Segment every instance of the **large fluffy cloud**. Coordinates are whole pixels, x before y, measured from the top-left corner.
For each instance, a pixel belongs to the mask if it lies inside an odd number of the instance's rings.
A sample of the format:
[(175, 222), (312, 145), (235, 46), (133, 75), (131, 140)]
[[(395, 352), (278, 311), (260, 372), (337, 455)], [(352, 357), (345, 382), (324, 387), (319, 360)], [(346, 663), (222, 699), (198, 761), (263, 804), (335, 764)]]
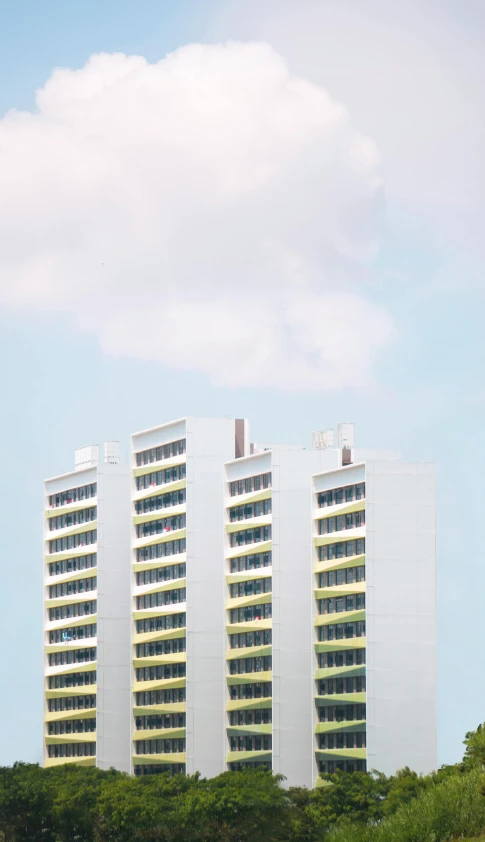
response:
[(106, 353), (126, 354), (180, 368), (202, 370), (218, 384), (310, 389), (361, 386), (371, 381), (373, 360), (393, 334), (389, 315), (364, 296), (369, 262), (375, 252), (382, 197), (382, 180), (375, 145), (352, 127), (347, 111), (321, 88), (291, 74), (284, 60), (267, 45), (230, 43), (222, 46), (189, 45), (151, 65), (140, 56), (94, 55), (82, 70), (57, 69), (37, 96), (36, 113), (10, 112), (0, 123), (0, 302), (7, 308), (38, 308), (70, 314), (80, 329), (96, 332)]

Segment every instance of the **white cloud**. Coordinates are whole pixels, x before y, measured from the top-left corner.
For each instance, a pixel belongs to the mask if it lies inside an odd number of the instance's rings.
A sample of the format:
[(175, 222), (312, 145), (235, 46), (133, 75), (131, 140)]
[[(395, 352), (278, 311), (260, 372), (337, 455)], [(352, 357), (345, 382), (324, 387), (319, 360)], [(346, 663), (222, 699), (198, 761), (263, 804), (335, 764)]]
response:
[(80, 70), (57, 69), (37, 96), (36, 113), (9, 112), (0, 123), (0, 301), (7, 309), (42, 309), (72, 314), (79, 329), (95, 331), (105, 351), (206, 372), (215, 383), (295, 389), (334, 389), (343, 385), (359, 387), (372, 381), (373, 360), (393, 335), (392, 321), (386, 312), (361, 296), (369, 259), (375, 254), (382, 197), (382, 180), (375, 143), (354, 130), (346, 109), (319, 87), (291, 74), (284, 60), (266, 44), (230, 44), (215, 46), (189, 45), (151, 65), (139, 56), (96, 55)]

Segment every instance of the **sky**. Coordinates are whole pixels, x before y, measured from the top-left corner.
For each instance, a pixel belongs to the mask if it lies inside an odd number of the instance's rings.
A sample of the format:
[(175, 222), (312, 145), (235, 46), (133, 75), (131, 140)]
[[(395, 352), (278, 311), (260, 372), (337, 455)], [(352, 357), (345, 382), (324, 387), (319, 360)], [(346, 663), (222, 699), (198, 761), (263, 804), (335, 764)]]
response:
[(4, 595), (0, 640), (5, 685), (0, 697), (0, 764), (40, 760), (42, 711), (42, 479), (72, 469), (75, 447), (117, 438), (127, 453), (130, 433), (186, 414), (250, 417), (253, 440), (311, 443), (311, 431), (354, 420), (358, 446), (400, 449), (406, 459), (435, 461), (438, 479), (438, 693), (439, 763), (460, 759), (463, 735), (485, 719), (485, 672), (482, 663), (485, 633), (480, 600), (472, 605), (469, 590), (485, 591), (485, 568), (478, 526), (483, 496), (485, 390), (482, 372), (484, 360), (484, 116), (481, 93), (485, 84), (484, 8), (474, 0), (392, 4), (379, 0), (196, 0), (119, 2), (0, 2), (0, 326), (3, 465), (0, 562)]

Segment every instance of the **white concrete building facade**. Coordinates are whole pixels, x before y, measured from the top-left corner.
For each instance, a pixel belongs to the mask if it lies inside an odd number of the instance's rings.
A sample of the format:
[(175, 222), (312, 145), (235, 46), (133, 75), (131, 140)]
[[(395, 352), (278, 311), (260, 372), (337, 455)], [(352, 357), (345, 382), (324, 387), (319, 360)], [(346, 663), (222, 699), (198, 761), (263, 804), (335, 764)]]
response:
[(131, 613), (130, 598), (130, 512), (129, 501), (130, 487), (129, 466), (120, 464), (118, 442), (106, 442), (102, 461), (98, 445), (76, 450), (75, 471), (45, 481), (44, 528), (44, 732), (43, 745), (45, 766), (73, 763), (107, 769), (113, 766), (123, 771), (130, 770), (130, 667), (129, 658)]
[[(435, 511), (435, 466), (401, 461), (399, 453), (355, 449), (352, 424), (340, 424), (337, 445), (332, 429), (314, 434), (314, 448), (250, 445), (248, 421), (188, 417), (133, 434), (130, 470), (118, 466), (116, 452), (103, 464), (93, 452), (78, 452), (78, 471), (46, 482), (46, 765), (68, 761), (122, 769), (138, 775), (165, 772), (210, 775), (262, 765), (286, 776), (286, 785), (317, 785), (323, 772), (375, 769), (390, 774), (406, 765), (422, 773), (436, 768)], [(73, 606), (67, 618), (65, 606), (86, 603), (88, 615)]]

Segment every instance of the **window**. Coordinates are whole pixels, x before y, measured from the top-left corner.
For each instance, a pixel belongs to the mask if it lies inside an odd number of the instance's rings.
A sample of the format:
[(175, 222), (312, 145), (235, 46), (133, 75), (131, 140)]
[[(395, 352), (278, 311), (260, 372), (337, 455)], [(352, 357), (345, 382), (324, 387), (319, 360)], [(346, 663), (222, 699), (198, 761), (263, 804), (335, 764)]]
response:
[(255, 527), (230, 534), (230, 543), (231, 547), (241, 546), (247, 544), (257, 543), (271, 539), (271, 525), (266, 525), (268, 526)]
[(97, 633), (97, 628), (96, 624), (88, 624), (81, 626), (76, 626), (66, 629), (59, 629), (49, 632), (49, 644), (60, 643), (65, 643), (70, 641), (87, 639), (96, 637)]
[(160, 739), (136, 741), (136, 754), (141, 755), (160, 754), (177, 753), (185, 752), (185, 738), (179, 738), (177, 739)]
[(186, 671), (186, 663), (176, 663), (174, 664), (169, 664), (154, 666), (137, 668), (135, 672), (136, 676), (136, 680), (140, 682), (158, 680), (164, 680), (179, 677), (185, 677)]
[(186, 501), (186, 488), (149, 497), (143, 500), (135, 502), (135, 511), (137, 515), (184, 504)]
[(267, 604), (255, 606), (248, 606), (241, 608), (232, 609), (230, 612), (230, 623), (246, 622), (263, 619), (271, 618), (272, 614), (272, 608), (271, 603), (267, 603)]
[(86, 672), (72, 673), (50, 676), (48, 678), (48, 689), (60, 689), (78, 686), (90, 685), (96, 683), (96, 670)]
[(229, 636), (230, 649), (247, 648), (258, 646), (269, 645), (272, 643), (272, 629), (265, 630), (246, 632), (238, 634), (233, 634)]
[(141, 490), (166, 484), (184, 479), (186, 476), (186, 463), (146, 474), (136, 478), (136, 484), (137, 490)]
[(354, 500), (359, 500), (365, 498), (365, 482), (357, 484), (317, 493), (317, 503), (319, 507), (331, 506), (340, 504), (344, 502), (348, 503)]
[(261, 486), (265, 489), (271, 487), (271, 472), (232, 482), (229, 485), (230, 497), (261, 490)]
[(175, 688), (177, 689), (157, 690), (138, 692), (135, 695), (137, 706), (149, 706), (163, 704), (168, 704), (180, 702), (184, 702), (186, 699), (186, 692), (185, 688)]
[(186, 451), (186, 439), (182, 439), (163, 445), (135, 453), (136, 464), (138, 467), (167, 459), (175, 456), (184, 454)]
[(175, 613), (173, 614), (165, 614), (161, 616), (143, 619), (136, 622), (136, 629), (137, 633), (143, 633), (157, 631), (168, 630), (174, 628), (184, 628), (186, 625), (186, 613)]
[(349, 666), (360, 665), (364, 665), (366, 661), (366, 650), (365, 649), (358, 649), (340, 650), (336, 652), (324, 652), (318, 654), (318, 664), (319, 668), (329, 668)]
[(49, 654), (48, 659), (49, 666), (58, 666), (62, 665), (82, 663), (96, 660), (96, 647), (90, 648), (63, 651)]
[(243, 582), (235, 583), (229, 586), (231, 599), (242, 596), (251, 596), (263, 593), (271, 592), (272, 584), (272, 577), (254, 580)]
[(85, 523), (96, 520), (97, 516), (97, 507), (91, 507), (55, 517), (49, 518), (49, 530), (52, 531)]
[(176, 516), (168, 517), (137, 525), (136, 529), (137, 537), (142, 538), (165, 533), (184, 528), (186, 524), (186, 514)]
[(257, 569), (263, 567), (267, 567), (272, 565), (272, 556), (271, 551), (263, 553), (259, 553), (240, 556), (230, 561), (231, 571), (232, 573), (240, 571)]
[(338, 532), (365, 526), (365, 510), (357, 512), (354, 512), (349, 514), (334, 516), (318, 520), (318, 534), (330, 534), (334, 532)]
[(97, 609), (97, 600), (90, 600), (92, 601), (69, 604), (49, 609), (49, 620), (52, 621), (71, 618), (72, 617), (85, 616), (96, 613)]
[(272, 502), (271, 498), (267, 498), (267, 499), (253, 503), (231, 508), (229, 512), (230, 521), (233, 522), (266, 515), (271, 513), (272, 508), (271, 506)]
[(97, 554), (93, 553), (77, 557), (73, 557), (50, 563), (48, 566), (50, 576), (57, 575), (61, 575), (70, 572), (75, 572), (79, 570), (88, 569), (97, 566)]
[(50, 508), (54, 508), (75, 503), (81, 500), (96, 497), (97, 491), (97, 484), (95, 483), (90, 484), (57, 493), (49, 496), (49, 504)]
[(328, 614), (346, 612), (356, 610), (360, 610), (365, 608), (365, 594), (353, 594), (345, 597), (322, 599), (318, 600), (318, 606), (319, 614)]
[(97, 577), (88, 577), (90, 578), (80, 579), (49, 586), (49, 598), (52, 599), (62, 597), (68, 595), (68, 596), (97, 589)]
[(170, 565), (165, 567), (157, 568), (136, 573), (136, 580), (137, 586), (139, 586), (184, 578), (186, 574), (186, 563)]
[(180, 588), (167, 591), (142, 595), (137, 597), (136, 600), (137, 610), (142, 610), (161, 606), (181, 603), (186, 601), (186, 588)]
[(143, 716), (137, 716), (135, 724), (136, 726), (136, 730), (148, 730), (186, 727), (186, 717), (185, 713), (178, 713), (176, 714), (162, 714)]
[(147, 657), (151, 657), (159, 655), (177, 653), (186, 651), (186, 638), (182, 637), (169, 640), (152, 642), (136, 645), (136, 655), (138, 658)]
[(136, 558), (138, 562), (153, 560), (157, 558), (165, 557), (186, 552), (186, 538), (174, 540), (148, 546), (146, 547), (138, 548), (136, 552)]
[(91, 530), (86, 532), (65, 536), (64, 537), (49, 541), (49, 553), (51, 554), (63, 551), (74, 549), (78, 547), (96, 543), (97, 539), (97, 530)]
[(247, 658), (229, 661), (229, 671), (231, 675), (247, 674), (248, 673), (268, 671), (272, 669), (272, 656), (263, 656), (265, 657)]
[(341, 558), (361, 555), (365, 553), (365, 539), (363, 538), (348, 542), (342, 541), (338, 543), (317, 547), (318, 557), (319, 561), (328, 560), (332, 560)]
[(271, 682), (256, 682), (254, 683), (237, 685), (233, 685), (229, 687), (230, 696), (231, 700), (244, 699), (253, 699), (272, 698), (272, 686)]
[(320, 626), (318, 629), (318, 637), (319, 641), (350, 639), (356, 637), (361, 637), (365, 636), (366, 630), (365, 625), (365, 621), (358, 621), (360, 622), (355, 622), (332, 624), (325, 626)]

